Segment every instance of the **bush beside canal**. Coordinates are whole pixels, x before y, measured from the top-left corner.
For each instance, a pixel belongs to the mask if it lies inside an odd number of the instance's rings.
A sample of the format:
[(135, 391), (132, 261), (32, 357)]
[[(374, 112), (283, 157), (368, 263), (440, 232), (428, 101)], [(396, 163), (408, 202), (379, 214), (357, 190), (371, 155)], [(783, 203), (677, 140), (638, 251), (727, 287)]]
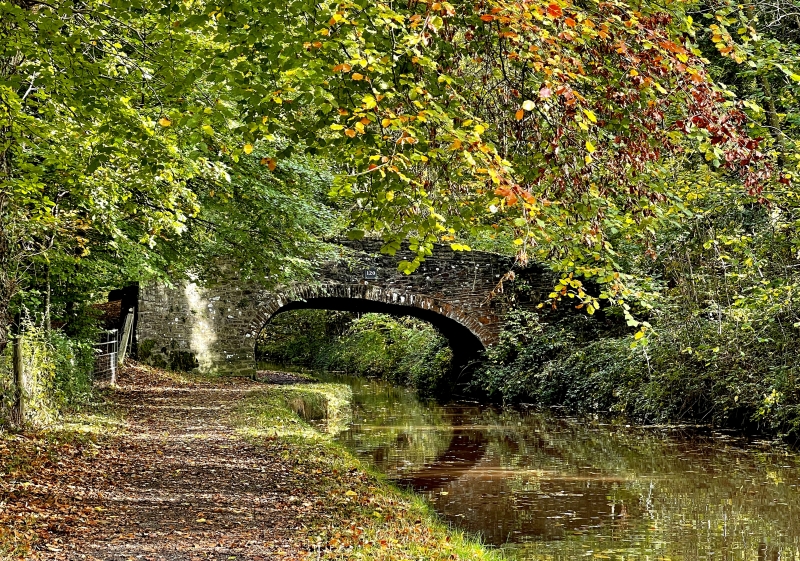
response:
[(576, 328), (574, 321), (589, 322), (581, 317), (541, 324), (535, 315), (519, 312), (508, 324), (500, 343), (487, 353), (487, 360), (472, 381), (473, 390), (505, 403), (529, 403), (545, 406), (561, 406), (576, 412), (605, 412), (623, 415), (639, 423), (695, 423), (774, 434), (795, 442), (800, 438), (800, 388), (797, 377), (800, 342), (775, 318), (760, 323), (758, 334), (740, 322), (684, 321), (666, 320), (656, 323), (647, 345), (637, 345), (632, 350), (630, 337), (599, 337), (596, 331), (585, 326)]

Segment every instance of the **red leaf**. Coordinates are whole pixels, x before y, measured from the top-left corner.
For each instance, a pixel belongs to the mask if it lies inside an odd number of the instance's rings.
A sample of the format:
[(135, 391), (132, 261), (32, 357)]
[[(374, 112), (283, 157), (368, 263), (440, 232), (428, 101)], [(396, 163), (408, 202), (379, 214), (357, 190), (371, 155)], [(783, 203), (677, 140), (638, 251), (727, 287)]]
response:
[(548, 7), (547, 11), (548, 15), (549, 15), (554, 18), (558, 18), (562, 16), (563, 14), (561, 7), (556, 4), (550, 4)]

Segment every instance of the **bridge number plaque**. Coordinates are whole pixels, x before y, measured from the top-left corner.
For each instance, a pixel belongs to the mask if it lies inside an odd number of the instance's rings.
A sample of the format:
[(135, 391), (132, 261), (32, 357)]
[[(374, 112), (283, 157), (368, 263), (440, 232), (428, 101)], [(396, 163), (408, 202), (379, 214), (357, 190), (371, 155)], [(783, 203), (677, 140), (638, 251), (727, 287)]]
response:
[(376, 269), (364, 269), (363, 274), (364, 281), (365, 280), (377, 280), (378, 276), (377, 271)]

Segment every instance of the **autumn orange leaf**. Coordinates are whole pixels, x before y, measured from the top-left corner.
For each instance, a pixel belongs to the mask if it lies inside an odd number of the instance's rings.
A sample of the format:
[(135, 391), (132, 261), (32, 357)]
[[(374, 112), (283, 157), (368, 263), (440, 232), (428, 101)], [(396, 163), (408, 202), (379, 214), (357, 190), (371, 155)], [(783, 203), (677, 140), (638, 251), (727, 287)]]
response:
[(563, 14), (562, 8), (556, 4), (550, 4), (547, 9), (547, 14), (553, 18), (560, 18)]

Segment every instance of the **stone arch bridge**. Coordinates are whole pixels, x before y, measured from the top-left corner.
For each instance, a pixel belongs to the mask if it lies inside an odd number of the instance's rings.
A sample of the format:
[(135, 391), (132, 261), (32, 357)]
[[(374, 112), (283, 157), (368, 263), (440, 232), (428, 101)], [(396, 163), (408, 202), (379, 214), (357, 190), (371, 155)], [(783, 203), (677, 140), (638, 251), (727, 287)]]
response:
[[(171, 287), (161, 284), (146, 285), (139, 289), (136, 335), (140, 360), (175, 369), (198, 368), (202, 371), (249, 373), (255, 370), (255, 343), (257, 336), (275, 315), (289, 310), (308, 308), (410, 315), (430, 322), (447, 338), (453, 351), (455, 364), (466, 364), (498, 339), (506, 307), (503, 298), (489, 298), (502, 277), (512, 269), (513, 261), (507, 257), (482, 251), (455, 252), (445, 245), (438, 245), (417, 271), (407, 276), (396, 269), (399, 260), (411, 255), (403, 251), (394, 256), (380, 255), (380, 242), (343, 242), (339, 259), (323, 264), (314, 282), (267, 289), (250, 282), (228, 279), (208, 286), (186, 283)], [(539, 302), (551, 289), (553, 282), (539, 267), (529, 267), (524, 271), (530, 290), (530, 303)]]

